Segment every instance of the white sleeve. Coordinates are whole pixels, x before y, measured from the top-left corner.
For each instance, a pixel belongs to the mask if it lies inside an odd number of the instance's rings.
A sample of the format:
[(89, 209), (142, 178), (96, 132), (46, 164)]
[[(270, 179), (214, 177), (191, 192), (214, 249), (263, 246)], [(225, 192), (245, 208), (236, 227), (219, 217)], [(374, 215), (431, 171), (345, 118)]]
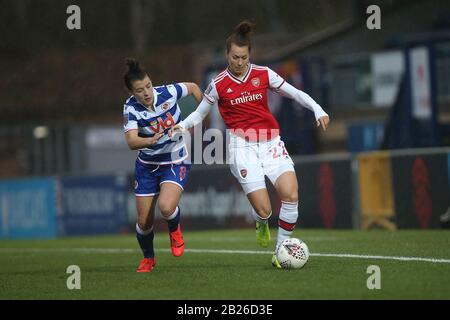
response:
[(211, 81), (204, 93), (204, 98), (206, 98), (207, 102), (212, 105), (212, 104), (216, 103), (219, 99), (219, 96), (215, 85), (213, 81)]
[(271, 69), (267, 67), (268, 71), (269, 83), (269, 87), (275, 91), (278, 92), (278, 89), (282, 86), (285, 81), (284, 79)]
[(174, 97), (176, 97), (176, 100), (180, 100), (182, 98), (187, 96), (188, 94), (188, 90), (185, 84), (183, 83), (177, 83), (173, 84), (167, 85), (167, 87), (169, 91), (172, 95)]
[(134, 108), (125, 104), (124, 106), (123, 115), (123, 124), (124, 132), (130, 131), (131, 130), (138, 129), (137, 118), (135, 114), (133, 113), (134, 109)]
[(321, 106), (314, 101), (308, 94), (298, 89), (291, 85), (287, 82), (283, 82), (277, 91), (283, 96), (293, 99), (304, 107), (314, 112), (316, 120), (317, 120), (324, 116), (328, 116), (328, 114), (323, 110)]
[(191, 113), (188, 117), (179, 123), (180, 126), (184, 129), (188, 129), (194, 126), (203, 121), (203, 119), (207, 116), (211, 109), (213, 104), (210, 104), (207, 98), (205, 96), (200, 103), (195, 111)]

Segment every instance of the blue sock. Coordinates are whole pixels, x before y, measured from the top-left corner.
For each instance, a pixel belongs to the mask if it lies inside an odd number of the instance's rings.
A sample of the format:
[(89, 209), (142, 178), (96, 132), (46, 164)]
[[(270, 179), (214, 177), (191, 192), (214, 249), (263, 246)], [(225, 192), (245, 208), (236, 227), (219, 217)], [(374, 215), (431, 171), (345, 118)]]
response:
[[(179, 225), (181, 212), (178, 206), (177, 208), (171, 216), (167, 219), (169, 232), (173, 232), (177, 230)], [(172, 217), (173, 216), (175, 217)]]
[(153, 227), (151, 230), (143, 231), (136, 223), (136, 237), (145, 258), (154, 258), (154, 251), (153, 242), (154, 236)]

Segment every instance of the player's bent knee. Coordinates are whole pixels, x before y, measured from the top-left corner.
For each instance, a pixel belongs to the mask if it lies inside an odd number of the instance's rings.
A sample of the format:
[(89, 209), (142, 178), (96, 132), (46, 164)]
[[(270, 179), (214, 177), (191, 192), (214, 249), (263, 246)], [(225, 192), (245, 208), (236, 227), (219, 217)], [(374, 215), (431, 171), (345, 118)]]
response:
[(297, 192), (293, 193), (292, 193), (285, 196), (281, 197), (281, 201), (293, 203), (295, 203), (299, 201), (299, 197)]
[(145, 231), (149, 230), (154, 226), (150, 223), (145, 223), (145, 222), (143, 223), (139, 221), (138, 220), (137, 224), (140, 229), (145, 232)]
[(261, 208), (257, 208), (255, 211), (258, 215), (259, 216), (264, 219), (268, 218), (271, 214), (272, 213), (272, 209), (269, 207), (263, 207)]
[(159, 208), (161, 213), (164, 217), (168, 217), (172, 214), (173, 214), (176, 209), (176, 206), (170, 205), (160, 204)]

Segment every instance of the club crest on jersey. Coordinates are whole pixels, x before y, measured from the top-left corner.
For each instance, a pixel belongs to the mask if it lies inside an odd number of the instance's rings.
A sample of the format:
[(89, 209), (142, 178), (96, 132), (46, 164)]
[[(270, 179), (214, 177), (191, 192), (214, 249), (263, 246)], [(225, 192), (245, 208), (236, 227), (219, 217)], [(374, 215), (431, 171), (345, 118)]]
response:
[(150, 127), (149, 127), (152, 131), (156, 133), (174, 126), (175, 122), (170, 112), (167, 112), (166, 114), (166, 118), (167, 119), (163, 120), (162, 117), (158, 117), (157, 120), (151, 121), (150, 123)]
[(260, 83), (260, 81), (259, 77), (258, 77), (251, 79), (251, 82), (254, 87), (259, 87)]
[(165, 111), (169, 108), (170, 104), (167, 102), (162, 105), (162, 109)]
[(240, 173), (242, 177), (242, 178), (246, 178), (247, 174), (247, 169), (242, 169), (241, 168)]

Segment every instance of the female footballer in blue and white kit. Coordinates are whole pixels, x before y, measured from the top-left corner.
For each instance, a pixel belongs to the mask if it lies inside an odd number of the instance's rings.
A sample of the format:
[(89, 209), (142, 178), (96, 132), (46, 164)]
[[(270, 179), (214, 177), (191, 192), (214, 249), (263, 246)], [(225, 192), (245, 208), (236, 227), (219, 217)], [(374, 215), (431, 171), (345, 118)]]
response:
[(162, 215), (168, 224), (172, 255), (178, 257), (184, 253), (184, 243), (180, 227), (180, 210), (178, 206), (190, 167), (185, 161), (188, 155), (185, 143), (182, 136), (173, 141), (167, 134), (170, 128), (181, 121), (181, 113), (177, 101), (188, 95), (192, 95), (199, 104), (203, 96), (198, 86), (194, 83), (178, 83), (154, 87), (148, 74), (135, 59), (127, 59), (128, 69), (124, 76), (125, 85), (131, 95), (126, 101), (123, 108), (125, 138), (130, 149), (139, 151), (135, 166), (135, 188), (136, 203), (138, 215), (136, 227), (137, 239), (144, 256), (136, 272), (150, 272), (156, 263), (153, 242), (154, 235), (153, 226), (155, 210), (157, 202)]

